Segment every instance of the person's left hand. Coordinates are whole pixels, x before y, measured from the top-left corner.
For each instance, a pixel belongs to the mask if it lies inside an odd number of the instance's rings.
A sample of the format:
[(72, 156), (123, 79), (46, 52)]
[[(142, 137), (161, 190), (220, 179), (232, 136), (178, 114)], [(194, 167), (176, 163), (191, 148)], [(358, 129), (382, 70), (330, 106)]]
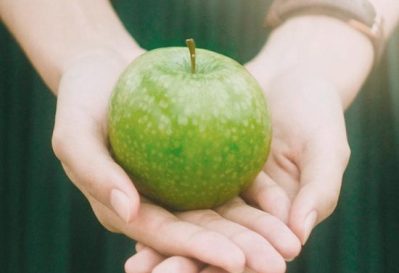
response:
[[(335, 210), (339, 197), (343, 174), (349, 161), (350, 151), (346, 133), (344, 114), (344, 107), (346, 103), (335, 86), (315, 73), (309, 73), (304, 68), (293, 69), (269, 81), (262, 81), (264, 72), (255, 66), (249, 66), (250, 70), (258, 80), (265, 91), (272, 117), (272, 124), (273, 132), (271, 153), (264, 169), (271, 179), (269, 183), (273, 187), (266, 187), (260, 184), (255, 184), (245, 193), (245, 197), (249, 199), (264, 189), (265, 193), (264, 203), (259, 204), (262, 209), (280, 217), (287, 215), (287, 224), (300, 239), (303, 245), (307, 241), (313, 228), (319, 223), (327, 218)], [(276, 206), (289, 207), (284, 214), (278, 210)], [(274, 188), (284, 189), (285, 196), (281, 195), (281, 191)], [(290, 204), (286, 202), (286, 196), (290, 199)]]
[[(298, 237), (305, 244), (313, 228), (331, 214), (337, 205), (343, 174), (348, 163), (350, 153), (346, 133), (343, 102), (335, 88), (327, 81), (314, 75), (298, 70), (289, 72), (271, 81), (263, 81), (262, 69), (255, 66), (248, 68), (259, 81), (267, 96), (272, 117), (273, 133), (271, 153), (264, 169), (267, 174), (263, 175), (264, 179), (258, 180), (243, 194), (243, 199), (286, 222)], [(126, 262), (126, 272), (131, 273), (140, 272), (129, 270), (141, 262), (152, 261), (153, 265), (163, 269), (184, 267), (186, 271), (173, 271), (177, 272), (198, 272), (198, 262), (182, 257), (161, 257), (154, 249), (145, 248)], [(208, 267), (203, 272), (224, 272)], [(186, 269), (196, 267), (196, 271)]]
[[(227, 237), (240, 247), (245, 254), (246, 262), (246, 272), (269, 273), (281, 273), (285, 272), (285, 264), (283, 259), (287, 260), (291, 260), (299, 254), (301, 248), (299, 239), (290, 230), (280, 219), (254, 207), (247, 205), (242, 199), (238, 197), (213, 210), (196, 210), (178, 213), (174, 213), (178, 219), (213, 230)], [(125, 265), (125, 272), (130, 273), (158, 272), (161, 273), (167, 272), (180, 273), (215, 273), (219, 272), (223, 273), (228, 272), (218, 267), (209, 265), (192, 258), (181, 256), (165, 256), (153, 248), (138, 243), (136, 248), (137, 253), (128, 260)], [(255, 184), (261, 184), (268, 183), (268, 178), (262, 171), (255, 180)]]

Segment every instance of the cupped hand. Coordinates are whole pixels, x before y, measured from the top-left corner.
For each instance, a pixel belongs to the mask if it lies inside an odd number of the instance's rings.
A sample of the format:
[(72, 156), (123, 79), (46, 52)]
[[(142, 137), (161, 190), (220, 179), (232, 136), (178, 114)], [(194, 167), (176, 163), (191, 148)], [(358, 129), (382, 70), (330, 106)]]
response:
[[(97, 201), (89, 197), (89, 201), (97, 215), (106, 223), (112, 223), (112, 229), (142, 242), (147, 246), (146, 251), (138, 254), (128, 261), (125, 266), (127, 272), (182, 272), (186, 273), (193, 272), (244, 272), (244, 267), (259, 273), (280, 273), (285, 272), (285, 260), (290, 260), (297, 256), (300, 250), (300, 241), (284, 223), (277, 218), (260, 210), (247, 205), (239, 198), (232, 201), (214, 210), (200, 210), (172, 213), (142, 198), (141, 205), (137, 215), (130, 223), (126, 224), (112, 211), (104, 207)], [(262, 175), (257, 179), (263, 179)]]
[[(235, 272), (280, 273), (285, 272), (285, 260), (291, 260), (298, 255), (300, 248), (300, 241), (281, 220), (265, 212), (248, 205), (240, 198), (236, 198), (231, 201), (213, 210), (201, 210), (175, 213), (177, 219), (197, 225), (217, 233), (227, 238), (243, 252), (245, 259), (245, 269), (241, 268)], [(215, 272), (226, 273), (226, 267), (222, 268), (214, 263), (208, 263), (203, 259), (185, 255), (173, 255), (145, 242), (141, 241), (145, 246), (136, 248), (138, 252), (127, 261), (124, 268), (127, 273), (160, 272), (189, 273), (208, 273)], [(203, 251), (207, 252), (211, 255), (216, 254), (210, 241), (203, 241)], [(262, 173), (255, 179), (258, 181), (265, 179), (265, 175)], [(196, 246), (191, 243), (193, 249)], [(224, 253), (220, 253), (217, 255), (224, 255)]]
[[(57, 102), (55, 123), (52, 141), (54, 152), (61, 162), (66, 173), (76, 186), (88, 197), (98, 200), (101, 204), (117, 213), (125, 222), (131, 221), (137, 212), (139, 205), (139, 195), (125, 173), (113, 160), (108, 149), (107, 132), (107, 117), (108, 103), (113, 87), (121, 73), (129, 62), (112, 50), (103, 48), (90, 51), (77, 57), (68, 64), (62, 74), (57, 92)], [(141, 54), (141, 49), (132, 54), (133, 58)]]
[[(166, 256), (182, 256), (191, 258), (231, 272), (241, 272), (247, 263), (256, 268), (261, 267), (262, 254), (268, 257), (270, 264), (280, 268), (284, 267), (284, 257), (290, 259), (299, 252), (300, 245), (298, 240), (289, 229), (276, 219), (251, 207), (232, 204), (230, 209), (220, 209), (219, 213), (211, 210), (196, 211), (176, 214), (170, 212), (140, 197), (128, 176), (110, 155), (107, 138), (107, 108), (112, 89), (122, 71), (129, 62), (110, 50), (99, 49), (88, 53), (72, 61), (64, 72), (59, 85), (56, 118), (53, 136), (53, 147), (67, 174), (88, 200), (99, 221), (109, 230), (122, 233), (151, 247)], [(263, 222), (279, 228), (268, 230), (259, 228)], [(284, 244), (277, 242), (268, 242), (268, 237), (280, 238)], [(136, 57), (143, 52), (138, 51)]]
[(344, 114), (344, 104), (339, 94), (334, 86), (315, 73), (311, 73), (298, 69), (293, 69), (271, 80), (266, 81), (267, 77), (262, 70), (255, 66), (249, 66), (248, 68), (258, 80), (264, 89), (269, 105), (272, 118), (273, 133), (271, 151), (269, 158), (264, 169), (269, 178), (268, 183), (255, 183), (245, 195), (251, 200), (251, 196), (258, 196), (257, 200), (253, 200), (259, 207), (287, 221), (288, 225), (301, 240), (304, 245), (313, 228), (319, 223), (325, 219), (334, 211), (339, 197), (343, 174), (347, 166), (350, 154), (346, 133)]
[[(346, 133), (343, 102), (334, 86), (320, 77), (301, 71), (290, 71), (276, 78), (272, 81), (266, 81), (262, 70), (252, 66), (248, 68), (261, 84), (267, 97), (272, 118), (273, 130), (272, 146), (269, 158), (264, 167), (264, 171), (243, 195), (244, 200), (285, 222), (298, 237), (305, 244), (313, 228), (330, 215), (336, 207), (342, 182), (342, 177), (348, 163), (350, 153)], [(135, 266), (142, 264), (148, 268), (163, 269), (153, 272), (224, 272), (223, 270), (208, 266), (186, 257), (165, 257), (148, 247), (144, 247), (134, 256), (129, 259), (126, 264), (126, 271), (130, 273), (147, 272), (134, 270)], [(281, 237), (266, 237), (271, 242)], [(264, 225), (264, 229), (269, 227)]]

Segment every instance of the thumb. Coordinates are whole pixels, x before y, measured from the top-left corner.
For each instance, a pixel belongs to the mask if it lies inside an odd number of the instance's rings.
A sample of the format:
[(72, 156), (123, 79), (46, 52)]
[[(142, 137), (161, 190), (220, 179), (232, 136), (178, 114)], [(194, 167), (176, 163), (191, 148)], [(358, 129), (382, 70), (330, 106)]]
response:
[(76, 141), (73, 137), (68, 139), (67, 134), (63, 134), (63, 137), (58, 137), (58, 132), (53, 133), (53, 148), (57, 156), (61, 161), (64, 168), (68, 176), (77, 187), (84, 193), (88, 193), (92, 197), (116, 213), (124, 222), (129, 223), (134, 217), (138, 210), (139, 204), (139, 196), (130, 179), (120, 166), (113, 161), (106, 148), (101, 145), (98, 140), (93, 137), (84, 136), (84, 134), (80, 133), (80, 140)]
[(106, 124), (107, 109), (110, 93), (124, 65), (119, 56), (109, 52), (99, 52), (95, 51), (77, 59), (64, 71), (59, 85), (55, 124), (52, 141), (54, 152), (62, 163), (69, 177), (81, 191), (113, 211), (126, 222), (130, 222), (138, 210), (139, 202), (139, 196), (127, 174), (112, 158), (107, 147)]
[(296, 235), (299, 237), (303, 244), (305, 244), (313, 228), (319, 223), (331, 215), (337, 205), (341, 187), (343, 174), (348, 163), (350, 151), (348, 145), (331, 145), (327, 148), (323, 145), (317, 145), (306, 151), (304, 155), (304, 164), (300, 167), (301, 171), (300, 182), (300, 189), (293, 201), (289, 219), (289, 225)]
[[(93, 124), (85, 124), (85, 120), (83, 117), (74, 123), (73, 130), (64, 124), (56, 124), (52, 141), (54, 151), (56, 155), (62, 163), (69, 177), (76, 186), (83, 192), (88, 193), (92, 197), (112, 210), (121, 218), (126, 222), (130, 222), (134, 217), (137, 212), (139, 205), (139, 196), (130, 179), (124, 171), (112, 158), (100, 133), (93, 129)], [(70, 113), (69, 119), (74, 113)]]

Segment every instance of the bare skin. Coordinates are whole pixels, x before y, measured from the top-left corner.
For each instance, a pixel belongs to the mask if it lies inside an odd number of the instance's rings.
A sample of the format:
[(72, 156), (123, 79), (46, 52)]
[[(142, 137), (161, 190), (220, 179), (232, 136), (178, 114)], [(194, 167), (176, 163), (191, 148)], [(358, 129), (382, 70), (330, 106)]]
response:
[[(339, 196), (343, 174), (347, 165), (350, 153), (345, 129), (344, 111), (353, 101), (370, 72), (374, 58), (372, 44), (365, 36), (338, 20), (321, 16), (303, 16), (290, 20), (274, 31), (262, 50), (246, 67), (255, 76), (264, 88), (272, 113), (274, 131), (271, 155), (264, 169), (268, 176), (261, 183), (257, 182), (244, 195), (244, 199), (249, 201), (258, 192), (262, 192), (263, 198), (253, 203), (285, 222), (304, 245), (309, 237), (313, 228), (329, 216), (335, 209)], [(183, 257), (165, 257), (143, 244), (139, 244), (138, 253), (130, 258), (125, 265), (126, 273), (150, 272), (225, 273), (223, 269), (208, 265)], [(399, 19), (399, 2), (390, 0), (382, 1), (372, 1), (378, 11), (384, 18), (384, 28), (385, 40), (391, 34)], [(145, 271), (135, 270), (138, 264), (146, 265)], [(247, 266), (245, 273), (261, 272)]]
[[(295, 258), (308, 238), (314, 226), (332, 213), (338, 199), (342, 178), (349, 156), (343, 113), (356, 95), (370, 70), (373, 58), (372, 46), (366, 37), (335, 19), (322, 17), (303, 17), (290, 20), (272, 34), (268, 42), (256, 58), (247, 65), (248, 70), (258, 79), (268, 98), (273, 118), (274, 136), (271, 157), (253, 185), (243, 196), (215, 210), (174, 214), (141, 198), (126, 174), (113, 160), (107, 148), (106, 117), (109, 96), (116, 79), (127, 64), (144, 51), (126, 31), (107, 1), (103, 0), (19, 0), (0, 0), (0, 16), (22, 47), (43, 79), (58, 98), (56, 120), (53, 137), (53, 148), (69, 177), (88, 199), (99, 221), (109, 230), (122, 233), (142, 243), (142, 249), (125, 264), (127, 273), (140, 272), (250, 272), (285, 272), (285, 261)], [(387, 37), (397, 22), (399, 8), (397, 0), (375, 1), (385, 19)], [(342, 66), (342, 60), (351, 59)]]

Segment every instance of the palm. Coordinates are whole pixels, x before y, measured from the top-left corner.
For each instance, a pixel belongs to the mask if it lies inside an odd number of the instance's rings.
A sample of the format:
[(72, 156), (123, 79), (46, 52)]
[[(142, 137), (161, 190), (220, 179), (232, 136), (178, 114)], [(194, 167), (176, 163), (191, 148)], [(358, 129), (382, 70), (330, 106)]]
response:
[[(273, 130), (273, 137), (271, 153), (264, 170), (275, 183), (284, 190), (291, 203), (287, 220), (289, 225), (302, 241), (305, 242), (310, 232), (306, 222), (310, 213), (315, 212), (316, 216), (313, 225), (329, 216), (335, 208), (339, 193), (343, 173), (347, 164), (349, 151), (347, 142), (343, 109), (340, 98), (333, 87), (324, 82), (313, 79), (296, 79), (291, 75), (289, 79), (280, 78), (265, 88), (269, 103), (272, 116)], [(264, 206), (266, 210), (271, 209)]]

